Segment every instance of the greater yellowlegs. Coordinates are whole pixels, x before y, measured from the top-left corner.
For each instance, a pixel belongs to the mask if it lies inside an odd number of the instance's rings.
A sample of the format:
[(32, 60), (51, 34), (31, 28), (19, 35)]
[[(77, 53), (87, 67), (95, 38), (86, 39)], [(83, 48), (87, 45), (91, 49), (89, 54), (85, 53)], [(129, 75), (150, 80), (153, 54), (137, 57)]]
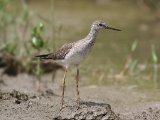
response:
[(79, 94), (78, 86), (79, 76), (79, 66), (82, 62), (87, 57), (91, 50), (95, 42), (97, 34), (101, 29), (109, 29), (119, 31), (121, 30), (114, 28), (108, 26), (105, 22), (101, 20), (98, 20), (92, 23), (91, 29), (89, 33), (85, 38), (72, 43), (67, 44), (63, 45), (60, 49), (53, 53), (46, 54), (40, 55), (35, 56), (38, 57), (42, 60), (50, 60), (54, 62), (62, 65), (65, 69), (65, 71), (62, 84), (62, 93), (61, 104), (61, 108), (63, 107), (64, 101), (64, 91), (65, 81), (67, 73), (68, 68), (72, 65), (76, 66), (77, 70), (76, 80), (76, 84), (77, 100), (77, 105), (79, 106), (80, 99)]

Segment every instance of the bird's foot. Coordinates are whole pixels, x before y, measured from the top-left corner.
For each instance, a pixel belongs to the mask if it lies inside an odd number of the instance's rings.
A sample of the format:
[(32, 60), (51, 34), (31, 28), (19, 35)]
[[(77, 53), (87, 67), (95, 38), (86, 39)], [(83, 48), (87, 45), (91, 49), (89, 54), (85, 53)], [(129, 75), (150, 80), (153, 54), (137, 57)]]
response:
[(79, 110), (80, 108), (80, 106), (78, 105), (76, 105), (76, 109)]
[(60, 112), (67, 106), (61, 105), (60, 110)]
[(80, 107), (80, 99), (77, 99), (76, 104), (77, 111)]
[(65, 108), (64, 103), (63, 97), (61, 101), (60, 111), (63, 111), (61, 110)]

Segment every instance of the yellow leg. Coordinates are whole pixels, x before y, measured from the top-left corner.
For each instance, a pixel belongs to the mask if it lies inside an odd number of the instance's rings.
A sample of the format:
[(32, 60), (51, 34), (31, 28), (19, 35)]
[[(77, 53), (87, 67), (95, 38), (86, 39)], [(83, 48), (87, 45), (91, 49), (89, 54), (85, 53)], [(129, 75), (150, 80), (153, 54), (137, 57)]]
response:
[(78, 86), (79, 88), (78, 84), (79, 80), (79, 68), (77, 68), (76, 83), (76, 87), (77, 99), (77, 105), (79, 108), (80, 102), (80, 98), (79, 91)]
[(62, 85), (62, 91), (61, 104), (61, 108), (60, 109), (64, 108), (63, 107), (64, 101), (64, 92), (65, 86), (65, 82), (67, 71), (67, 69), (65, 69), (64, 78), (63, 76)]

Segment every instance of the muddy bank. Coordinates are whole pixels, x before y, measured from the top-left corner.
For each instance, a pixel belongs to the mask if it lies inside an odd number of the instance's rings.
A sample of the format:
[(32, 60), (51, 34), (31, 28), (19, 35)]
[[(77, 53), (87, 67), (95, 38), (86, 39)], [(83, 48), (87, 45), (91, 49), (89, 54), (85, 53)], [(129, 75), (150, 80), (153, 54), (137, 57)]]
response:
[(39, 96), (33, 95), (28, 95), (15, 90), (11, 91), (13, 92), (0, 92), (0, 103), (1, 109), (0, 111), (1, 119), (5, 120), (10, 119), (17, 120), (21, 119), (25, 119), (36, 120), (34, 119), (43, 120), (64, 120), (69, 119), (67, 120), (74, 119), (78, 120), (81, 119), (95, 119), (99, 120), (103, 119), (108, 120), (120, 120), (120, 119), (111, 109), (110, 105), (106, 104), (99, 103), (93, 102), (82, 102), (81, 100), (80, 107), (78, 109), (74, 102), (75, 101), (68, 98), (65, 99), (66, 105), (60, 112), (59, 105), (60, 97), (56, 97), (56, 95), (53, 99), (51, 94), (46, 94), (48, 93)]
[(119, 120), (119, 119), (126, 120), (160, 120), (160, 103), (158, 98), (153, 99), (153, 96), (148, 95), (135, 90), (133, 90), (126, 88), (118, 88), (113, 86), (107, 87), (88, 86), (84, 87), (80, 87), (81, 103), (81, 108), (77, 110), (76, 105), (75, 89), (74, 84), (67, 84), (65, 96), (65, 103), (66, 107), (60, 112), (61, 88), (58, 82), (55, 81), (54, 86), (50, 79), (50, 75), (44, 77), (42, 81), (43, 85), (43, 92), (40, 93), (36, 91), (36, 78), (32, 76), (29, 76), (25, 74), (21, 74), (16, 77), (3, 76), (2, 80), (4, 81), (0, 83), (0, 118), (3, 120), (42, 120), (65, 119), (71, 119), (75, 118), (80, 119), (80, 118), (91, 119), (91, 118), (96, 119), (104, 119), (108, 120), (112, 119)]

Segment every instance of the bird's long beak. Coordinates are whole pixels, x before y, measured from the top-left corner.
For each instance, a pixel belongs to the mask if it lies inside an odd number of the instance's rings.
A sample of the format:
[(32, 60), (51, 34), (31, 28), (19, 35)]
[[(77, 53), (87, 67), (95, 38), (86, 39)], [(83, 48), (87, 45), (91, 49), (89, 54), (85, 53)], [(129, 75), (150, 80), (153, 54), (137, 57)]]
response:
[(114, 28), (107, 26), (104, 28), (113, 30), (118, 31), (122, 31), (119, 29)]

